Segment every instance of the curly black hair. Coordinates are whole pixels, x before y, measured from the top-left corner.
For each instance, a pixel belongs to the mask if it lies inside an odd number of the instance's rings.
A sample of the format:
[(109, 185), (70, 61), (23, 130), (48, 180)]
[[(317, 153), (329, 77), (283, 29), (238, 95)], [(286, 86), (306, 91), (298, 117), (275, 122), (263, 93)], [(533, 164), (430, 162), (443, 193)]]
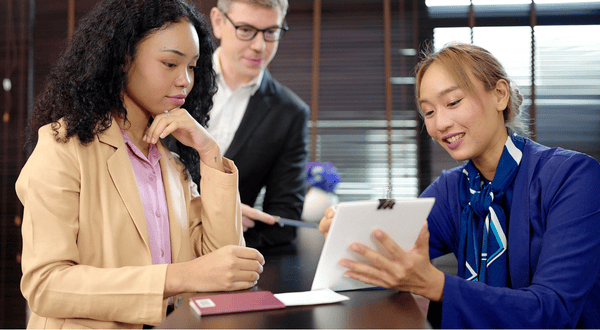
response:
[[(82, 144), (87, 144), (111, 126), (114, 111), (118, 117), (127, 119), (127, 112), (123, 105), (122, 90), (126, 87), (127, 71), (135, 56), (139, 43), (150, 34), (171, 24), (186, 20), (194, 26), (199, 38), (199, 57), (195, 71), (195, 83), (183, 106), (201, 125), (206, 127), (208, 120), (208, 113), (213, 104), (212, 98), (216, 90), (215, 74), (212, 64), (212, 54), (214, 49), (208, 23), (203, 15), (197, 12), (194, 7), (183, 0), (102, 0), (80, 22), (74, 33), (70, 44), (62, 54), (47, 78), (46, 86), (36, 101), (28, 129), (27, 147), (33, 145), (37, 142), (38, 129), (51, 122), (57, 141), (65, 142), (76, 135)], [(194, 181), (199, 181), (199, 155), (194, 149), (177, 142), (180, 158)], [(66, 128), (66, 136), (59, 138), (60, 118), (64, 121)]]

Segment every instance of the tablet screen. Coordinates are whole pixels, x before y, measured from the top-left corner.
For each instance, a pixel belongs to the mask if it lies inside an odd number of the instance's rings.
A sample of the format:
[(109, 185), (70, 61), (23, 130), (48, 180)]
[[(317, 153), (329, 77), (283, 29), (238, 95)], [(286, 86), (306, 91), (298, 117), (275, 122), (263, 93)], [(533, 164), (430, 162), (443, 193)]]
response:
[(339, 260), (344, 258), (364, 262), (367, 261), (359, 255), (349, 250), (350, 244), (354, 242), (360, 243), (389, 257), (387, 250), (372, 236), (372, 231), (378, 228), (385, 232), (402, 248), (407, 251), (412, 248), (425, 221), (434, 203), (435, 198), (415, 198), (413, 199), (356, 201), (339, 203), (321, 253), (311, 290), (329, 288), (335, 291), (351, 290), (372, 287), (374, 286), (352, 279), (346, 278), (342, 275), (347, 269), (338, 264)]

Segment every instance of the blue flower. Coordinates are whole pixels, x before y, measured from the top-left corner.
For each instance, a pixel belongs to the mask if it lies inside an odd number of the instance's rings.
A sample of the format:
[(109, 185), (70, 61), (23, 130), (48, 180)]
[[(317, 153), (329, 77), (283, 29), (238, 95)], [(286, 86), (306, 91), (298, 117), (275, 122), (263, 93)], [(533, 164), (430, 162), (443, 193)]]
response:
[(307, 183), (314, 187), (319, 188), (327, 192), (333, 192), (337, 184), (341, 181), (340, 177), (332, 163), (326, 162), (309, 162), (306, 164), (307, 176)]

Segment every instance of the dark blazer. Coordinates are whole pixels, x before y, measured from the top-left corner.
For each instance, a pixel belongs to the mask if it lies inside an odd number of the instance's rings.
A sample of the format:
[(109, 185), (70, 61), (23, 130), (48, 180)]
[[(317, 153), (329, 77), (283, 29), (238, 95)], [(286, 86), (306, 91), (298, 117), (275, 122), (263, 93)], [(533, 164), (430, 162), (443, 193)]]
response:
[[(224, 156), (233, 160), (239, 170), (239, 187), (242, 203), (254, 206), (256, 199), (262, 188), (267, 187), (263, 205), (263, 211), (270, 214), (292, 219), (300, 219), (306, 188), (306, 174), (305, 165), (307, 158), (307, 124), (310, 108), (292, 91), (271, 77), (269, 70), (265, 70), (260, 87), (250, 99), (244, 116), (230, 146)], [(258, 247), (281, 244), (291, 241), (296, 235), (295, 227), (272, 225), (256, 222), (256, 226), (245, 233), (246, 244), (251, 247)]]

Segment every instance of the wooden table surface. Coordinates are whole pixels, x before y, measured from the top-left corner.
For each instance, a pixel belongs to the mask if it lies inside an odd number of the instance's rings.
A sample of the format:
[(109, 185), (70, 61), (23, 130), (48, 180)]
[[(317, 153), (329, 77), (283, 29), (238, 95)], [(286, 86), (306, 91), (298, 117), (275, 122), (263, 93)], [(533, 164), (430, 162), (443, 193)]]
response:
[[(190, 296), (202, 296), (216, 293), (186, 293), (184, 303), (159, 324), (156, 328), (239, 328), (248, 329), (281, 328), (312, 328), (316, 329), (327, 328), (429, 328), (425, 315), (428, 302), (425, 298), (398, 291), (377, 288), (338, 292), (351, 298), (339, 303), (320, 305), (286, 307), (286, 309), (216, 315), (197, 317), (190, 308), (188, 300)], [(324, 237), (316, 229), (306, 228), (298, 228), (298, 236), (292, 244), (261, 250), (267, 263), (256, 287), (244, 291), (261, 291), (266, 290), (275, 293), (306, 291), (310, 290), (324, 241)]]

